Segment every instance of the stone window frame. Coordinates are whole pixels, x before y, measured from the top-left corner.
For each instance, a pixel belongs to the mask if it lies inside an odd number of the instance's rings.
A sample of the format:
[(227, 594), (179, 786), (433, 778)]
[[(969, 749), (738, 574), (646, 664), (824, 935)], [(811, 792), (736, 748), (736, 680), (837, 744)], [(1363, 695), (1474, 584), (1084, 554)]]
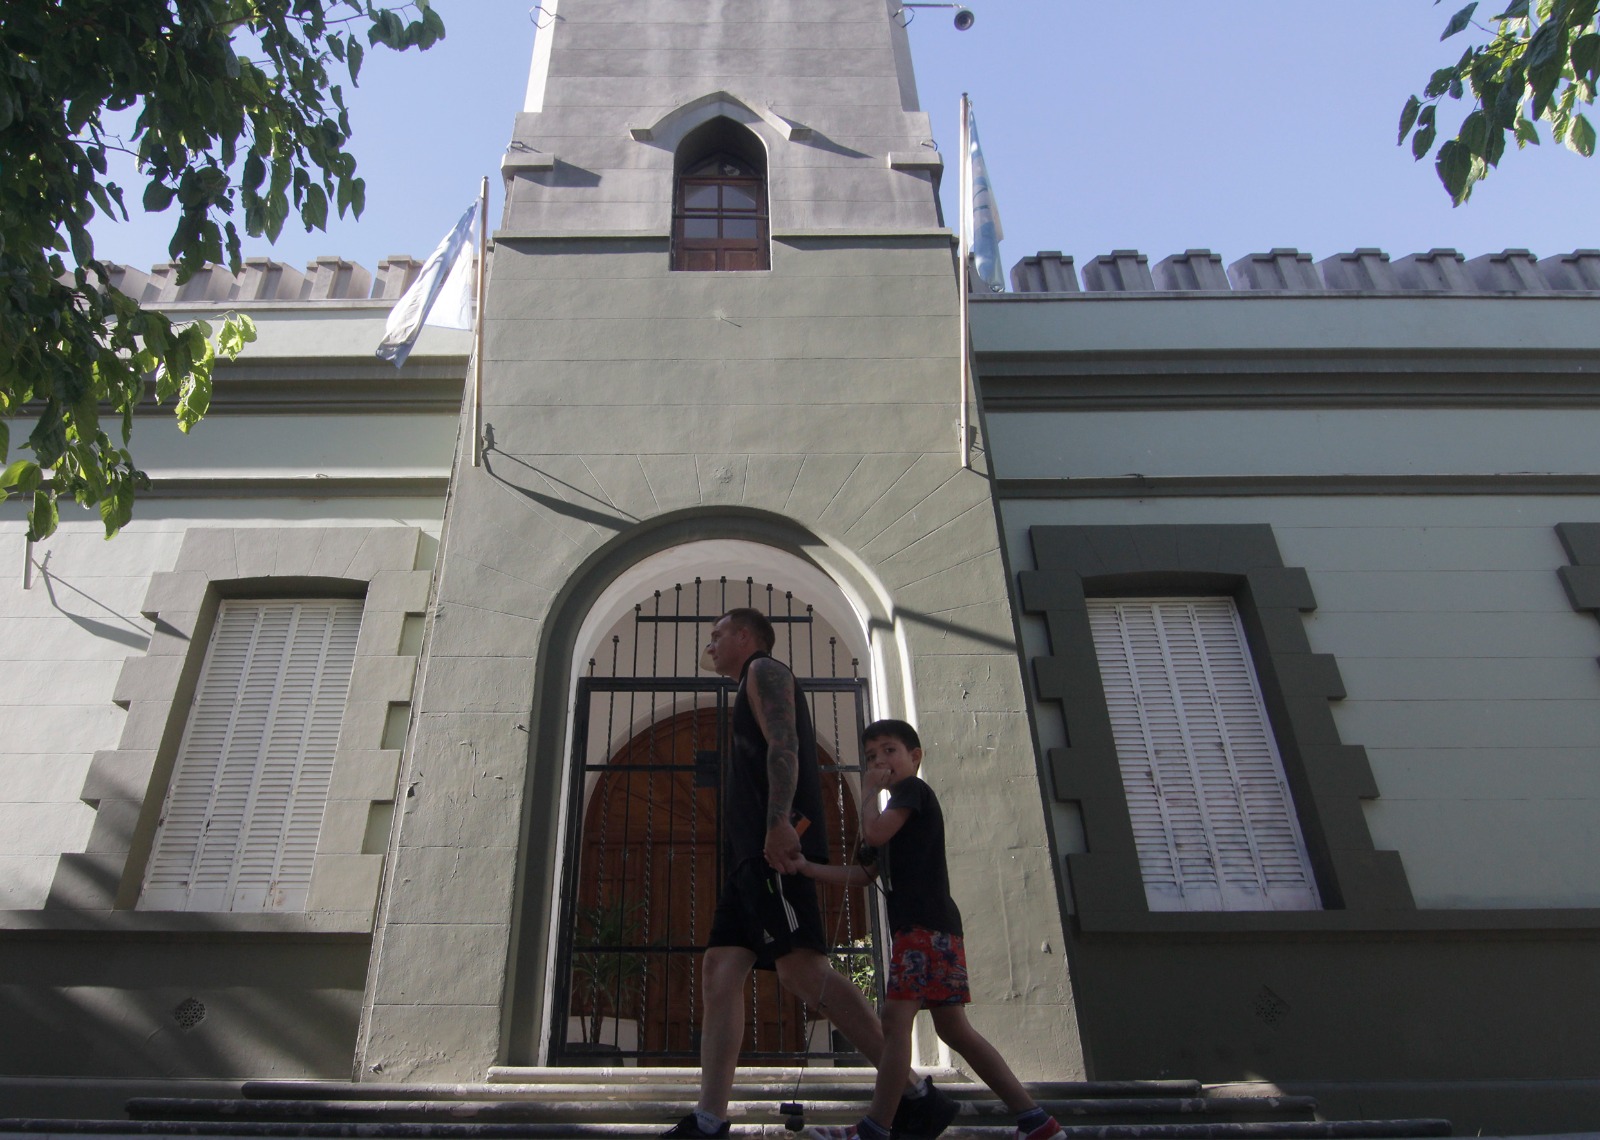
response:
[[(351, 527), (189, 528), (172, 571), (153, 573), (140, 611), (156, 625), (147, 652), (125, 660), (112, 699), (128, 711), (118, 748), (95, 752), (80, 797), (97, 811), (85, 852), (61, 854), (45, 906), (46, 917), (65, 919), (63, 912), (98, 914), (98, 923), (137, 929), (298, 930), (369, 934), (372, 927), (386, 854), (368, 850), (370, 829), (391, 820), (402, 750), (382, 747), (392, 707), (410, 705), (418, 657), (400, 652), (406, 617), (427, 613), (432, 569), (417, 569), (423, 531), (413, 526)], [(360, 597), (364, 602), (361, 626), (306, 910), (287, 914), (134, 910), (219, 604), (225, 598), (272, 598), (316, 596)]]
[[(1080, 805), (1088, 852), (1067, 855), (1068, 877), (1080, 927), (1100, 929), (1247, 930), (1364, 926), (1363, 917), (1416, 910), (1398, 852), (1375, 849), (1361, 803), (1379, 794), (1364, 748), (1341, 742), (1328, 702), (1346, 695), (1335, 659), (1312, 651), (1300, 615), (1317, 607), (1306, 570), (1285, 566), (1269, 524), (1038, 525), (1029, 528), (1036, 569), (1018, 573), (1022, 610), (1044, 615), (1052, 653), (1032, 660), (1035, 699), (1060, 702), (1069, 738), (1068, 747), (1049, 749), (1048, 764), (1055, 799)], [(1152, 913), (1148, 908), (1086, 606), (1087, 597), (1194, 594), (1230, 596), (1237, 606), (1323, 901), (1320, 912), (1225, 911)]]

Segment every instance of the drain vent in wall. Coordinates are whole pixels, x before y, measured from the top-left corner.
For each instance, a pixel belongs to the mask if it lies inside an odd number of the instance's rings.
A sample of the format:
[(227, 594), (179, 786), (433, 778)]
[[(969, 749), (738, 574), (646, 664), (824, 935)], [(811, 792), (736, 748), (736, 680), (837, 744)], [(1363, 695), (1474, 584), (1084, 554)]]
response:
[(1264, 985), (1254, 999), (1253, 1006), (1255, 1015), (1267, 1025), (1276, 1025), (1286, 1016), (1290, 1009), (1288, 1002)]
[(206, 1008), (202, 1002), (194, 998), (187, 998), (181, 1002), (173, 1009), (172, 1014), (174, 1020), (178, 1026), (184, 1029), (192, 1029), (203, 1021), (206, 1016)]

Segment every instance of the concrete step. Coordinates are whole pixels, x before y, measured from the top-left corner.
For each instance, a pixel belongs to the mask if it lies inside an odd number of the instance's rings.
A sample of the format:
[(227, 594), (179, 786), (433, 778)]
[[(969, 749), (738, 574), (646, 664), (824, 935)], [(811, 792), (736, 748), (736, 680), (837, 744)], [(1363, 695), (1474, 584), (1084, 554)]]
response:
[[(202, 1121), (215, 1120), (374, 1122), (584, 1123), (598, 1121), (624, 1123), (670, 1122), (680, 1117), (693, 1104), (693, 1096), (665, 1101), (634, 1099), (598, 1102), (592, 1099), (511, 1101), (212, 1099), (190, 1098), (135, 1098), (126, 1104), (127, 1115), (136, 1120)], [(1228, 1120), (1285, 1121), (1310, 1119), (1316, 1106), (1313, 1098), (1301, 1096), (1266, 1097), (1151, 1097), (1043, 1099), (1040, 1104), (1063, 1124), (1095, 1122), (1104, 1125), (1148, 1122), (1183, 1123), (1199, 1116)], [(848, 1123), (860, 1117), (867, 1101), (863, 1094), (837, 1099), (810, 1097), (801, 1100), (808, 1123)], [(963, 1100), (958, 1124), (1005, 1126), (1013, 1120), (1000, 1101)], [(776, 1118), (781, 1097), (733, 1101), (728, 1115), (739, 1122)]]
[[(550, 1078), (524, 1082), (461, 1084), (383, 1083), (298, 1080), (244, 1082), (241, 1094), (248, 1099), (432, 1101), (676, 1100), (693, 1102), (698, 1094), (697, 1075), (693, 1069), (616, 1070), (620, 1073), (646, 1073), (646, 1079), (607, 1081), (573, 1080), (573, 1070), (549, 1070)], [(737, 1100), (833, 1100), (872, 1095), (873, 1073), (871, 1069), (775, 1069), (768, 1075), (740, 1069), (733, 1095)], [(1083, 1098), (1202, 1097), (1202, 1083), (1189, 1080), (1134, 1081), (1031, 1082), (1026, 1085), (1035, 1099), (1053, 1101)], [(934, 1075), (939, 1089), (959, 1099), (993, 1099), (986, 1087), (961, 1077)], [(595, 1070), (576, 1070), (585, 1076)]]
[[(0, 1119), (0, 1135), (42, 1140), (52, 1137), (92, 1136), (133, 1140), (209, 1136), (309, 1138), (357, 1138), (371, 1140), (595, 1140), (602, 1137), (652, 1138), (659, 1135), (663, 1125), (616, 1123), (461, 1123), (262, 1121), (156, 1121)], [(1433, 1119), (1395, 1120), (1161, 1123), (1063, 1126), (1069, 1140), (1376, 1140), (1450, 1136), (1449, 1121)], [(1003, 1140), (1015, 1134), (1010, 1127), (980, 1127), (961, 1124), (943, 1133), (943, 1140)], [(740, 1124), (731, 1129), (732, 1140), (795, 1140), (780, 1124)]]

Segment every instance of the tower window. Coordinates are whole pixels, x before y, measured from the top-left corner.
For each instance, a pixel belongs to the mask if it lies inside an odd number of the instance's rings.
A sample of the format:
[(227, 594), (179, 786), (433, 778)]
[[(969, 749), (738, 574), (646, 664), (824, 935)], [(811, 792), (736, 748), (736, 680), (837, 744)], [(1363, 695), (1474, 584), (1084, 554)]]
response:
[(765, 182), (748, 163), (723, 152), (695, 164), (678, 177), (673, 226), (673, 269), (690, 271), (763, 270), (771, 268)]

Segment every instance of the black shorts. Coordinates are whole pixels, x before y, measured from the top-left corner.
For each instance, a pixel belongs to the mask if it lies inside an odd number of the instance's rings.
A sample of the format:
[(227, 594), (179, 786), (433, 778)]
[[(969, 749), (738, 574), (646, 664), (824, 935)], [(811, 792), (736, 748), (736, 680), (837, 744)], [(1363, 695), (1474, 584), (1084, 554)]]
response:
[(776, 960), (796, 949), (810, 949), (824, 954), (828, 948), (814, 881), (801, 875), (778, 875), (759, 857), (740, 862), (723, 886), (714, 913), (708, 947), (739, 946), (757, 954), (756, 968), (774, 970)]

